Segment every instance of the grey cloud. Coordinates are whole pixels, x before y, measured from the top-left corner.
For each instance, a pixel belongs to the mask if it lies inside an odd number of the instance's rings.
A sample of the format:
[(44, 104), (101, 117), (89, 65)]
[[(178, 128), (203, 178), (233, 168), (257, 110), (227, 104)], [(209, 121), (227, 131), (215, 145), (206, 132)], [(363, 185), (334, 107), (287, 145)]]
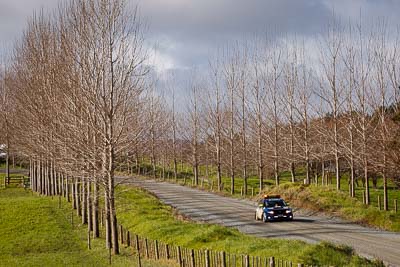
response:
[[(172, 59), (178, 67), (190, 67), (196, 65), (205, 65), (214, 49), (235, 40), (240, 40), (248, 38), (257, 33), (262, 34), (269, 30), (273, 30), (288, 35), (297, 34), (307, 38), (312, 38), (326, 26), (334, 8), (337, 15), (344, 21), (350, 19), (354, 20), (358, 18), (361, 11), (365, 20), (375, 17), (387, 17), (389, 25), (397, 25), (400, 20), (398, 13), (400, 9), (400, 1), (396, 0), (379, 1), (375, 0), (239, 0), (128, 0), (132, 4), (138, 4), (141, 16), (148, 22), (149, 28), (147, 36), (151, 42), (159, 42), (158, 51)], [(56, 7), (59, 1), (53, 0), (0, 0), (0, 44), (16, 38), (21, 34), (27, 19), (32, 14), (34, 9), (38, 10), (42, 7), (50, 11)]]
[(240, 40), (251, 37), (252, 34), (262, 34), (269, 30), (288, 35), (296, 34), (306, 38), (313, 38), (324, 30), (332, 15), (332, 10), (344, 22), (350, 20), (358, 20), (361, 11), (364, 21), (385, 17), (390, 25), (397, 25), (400, 20), (397, 14), (400, 9), (400, 1), (394, 0), (381, 1), (369, 0), (288, 0), (208, 0), (197, 1), (172, 0), (145, 0), (138, 2), (143, 15), (149, 22), (150, 34), (156, 41), (158, 36), (165, 36), (175, 44), (170, 47), (164, 47), (161, 51), (175, 58), (178, 64), (188, 67), (207, 63), (211, 51), (217, 47), (228, 43), (234, 40)]
[(9, 45), (20, 37), (26, 25), (28, 18), (32, 16), (34, 12), (42, 9), (47, 12), (51, 12), (55, 8), (57, 7), (59, 1), (55, 0), (0, 0), (0, 45)]
[(329, 10), (325, 4), (321, 1), (311, 0), (298, 0), (294, 1), (286, 0), (252, 0), (248, 1), (230, 0), (217, 0), (191, 1), (171, 0), (167, 1), (153, 0), (140, 1), (140, 7), (144, 16), (148, 18), (151, 26), (151, 30), (158, 33), (168, 34), (180, 39), (189, 39), (200, 40), (238, 36), (252, 32), (257, 32), (265, 30), (267, 28), (276, 28), (281, 31), (289, 32), (308, 33), (312, 33), (319, 29), (321, 23), (329, 14)]

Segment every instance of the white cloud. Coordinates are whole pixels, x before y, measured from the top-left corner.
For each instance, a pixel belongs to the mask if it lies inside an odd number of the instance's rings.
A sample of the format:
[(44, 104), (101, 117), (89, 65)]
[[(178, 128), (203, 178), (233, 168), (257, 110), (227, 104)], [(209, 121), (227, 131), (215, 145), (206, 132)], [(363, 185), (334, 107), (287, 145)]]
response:
[(158, 50), (154, 50), (150, 53), (148, 62), (150, 66), (153, 66), (156, 71), (161, 74), (168, 70), (173, 69), (177, 67), (174, 59), (169, 55)]

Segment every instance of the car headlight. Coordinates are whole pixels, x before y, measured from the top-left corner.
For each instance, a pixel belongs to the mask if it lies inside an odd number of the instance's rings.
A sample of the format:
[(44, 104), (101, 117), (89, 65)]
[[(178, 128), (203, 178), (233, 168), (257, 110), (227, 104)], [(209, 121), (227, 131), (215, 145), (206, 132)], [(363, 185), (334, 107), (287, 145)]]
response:
[(291, 213), (292, 211), (293, 210), (290, 209), (286, 210), (286, 213)]
[(269, 211), (266, 213), (273, 214), (274, 214), (274, 211)]

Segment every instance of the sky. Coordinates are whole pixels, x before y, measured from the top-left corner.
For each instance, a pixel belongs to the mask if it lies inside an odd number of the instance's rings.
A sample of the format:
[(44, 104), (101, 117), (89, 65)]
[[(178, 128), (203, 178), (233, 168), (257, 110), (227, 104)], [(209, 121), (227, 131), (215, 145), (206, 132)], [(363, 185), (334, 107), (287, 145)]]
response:
[[(400, 25), (400, 0), (127, 0), (133, 5), (137, 4), (148, 27), (146, 35), (147, 43), (154, 51), (151, 61), (158, 72), (174, 71), (183, 73), (187, 70), (194, 67), (199, 68), (206, 66), (213, 53), (217, 48), (237, 40), (244, 40), (271, 30), (284, 35), (295, 35), (307, 39), (313, 39), (326, 27), (334, 9), (335, 14), (341, 21), (358, 20), (360, 13), (368, 20), (385, 18), (389, 25)], [(34, 12), (43, 9), (50, 12), (58, 6), (58, 0), (0, 0), (0, 45), (1, 49), (12, 47), (13, 42), (21, 36), (27, 20)]]

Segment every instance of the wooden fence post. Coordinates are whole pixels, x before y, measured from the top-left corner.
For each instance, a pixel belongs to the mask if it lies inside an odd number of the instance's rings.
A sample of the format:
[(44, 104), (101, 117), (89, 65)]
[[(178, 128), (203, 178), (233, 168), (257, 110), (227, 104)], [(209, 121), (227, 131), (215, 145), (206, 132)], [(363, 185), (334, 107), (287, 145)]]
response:
[(275, 267), (275, 261), (274, 257), (270, 257), (269, 262), (269, 266), (271, 267)]
[(131, 242), (130, 231), (127, 231), (127, 242), (126, 240), (127, 246), (131, 246)]
[(170, 259), (169, 245), (167, 244), (165, 245), (166, 255), (166, 259)]
[(210, 262), (209, 251), (207, 250), (205, 250), (205, 267), (210, 267)]
[(179, 266), (182, 267), (182, 260), (181, 249), (179, 245), (177, 248), (177, 258)]
[(192, 248), (190, 252), (191, 263), (191, 267), (195, 267), (195, 256), (194, 251)]
[(139, 267), (143, 266), (141, 265), (141, 261), (140, 250), (139, 239), (137, 235), (135, 235), (135, 240), (138, 257), (138, 267)]
[(155, 259), (158, 260), (159, 260), (159, 249), (158, 242), (159, 241), (155, 240)]
[(149, 256), (148, 242), (147, 238), (144, 239), (145, 243), (145, 255), (148, 260)]
[(245, 265), (243, 266), (248, 267), (249, 267), (250, 264), (249, 259), (249, 255), (245, 255)]
[(226, 267), (226, 256), (225, 251), (222, 251), (221, 254), (221, 265), (222, 267)]

